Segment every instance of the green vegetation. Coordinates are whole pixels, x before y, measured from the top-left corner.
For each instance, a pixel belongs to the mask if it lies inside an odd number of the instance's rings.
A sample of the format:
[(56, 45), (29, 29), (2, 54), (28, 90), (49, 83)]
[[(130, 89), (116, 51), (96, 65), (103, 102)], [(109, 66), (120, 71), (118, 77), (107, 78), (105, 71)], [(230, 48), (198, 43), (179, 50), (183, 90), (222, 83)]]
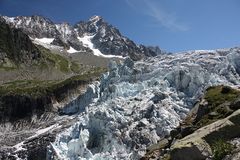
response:
[(18, 68), (14, 66), (6, 66), (2, 64), (0, 64), (0, 70), (1, 70), (9, 71), (14, 70)]
[(41, 53), (42, 53), (43, 57), (46, 60), (41, 62), (40, 66), (42, 69), (47, 68), (48, 65), (47, 65), (49, 62), (50, 66), (54, 66), (55, 68), (60, 70), (61, 71), (67, 73), (65, 72), (70, 72), (69, 63), (70, 63), (67, 59), (60, 55), (52, 53), (50, 50), (43, 47), (39, 45), (37, 46)]
[(226, 102), (230, 102), (237, 98), (239, 95), (240, 97), (240, 91), (237, 90), (227, 86), (214, 86), (216, 87), (211, 87), (207, 89), (207, 91), (205, 95), (205, 98), (212, 107), (212, 108), (217, 107), (217, 106)]
[(204, 98), (207, 100), (208, 104), (207, 108), (206, 109), (207, 113), (195, 124), (195, 129), (197, 129), (204, 126), (214, 122), (218, 120), (226, 117), (232, 113), (233, 113), (233, 110), (229, 108), (229, 104), (235, 100), (240, 97), (240, 91), (227, 86), (215, 86), (213, 87), (209, 87), (206, 92)]
[(53, 93), (59, 89), (65, 86), (72, 85), (70, 86), (76, 85), (80, 83), (87, 83), (93, 79), (98, 77), (107, 70), (100, 68), (93, 68), (93, 69), (83, 74), (74, 76), (65, 80), (59, 81), (49, 81), (29, 80), (19, 80), (6, 83), (0, 86), (0, 96), (9, 95), (27, 95), (37, 97), (43, 95), (48, 95)]
[(72, 72), (77, 73), (80, 71), (80, 67), (78, 63), (74, 62), (73, 61), (70, 65), (70, 68)]
[(213, 160), (222, 160), (226, 155), (230, 154), (233, 149), (233, 145), (221, 139), (220, 139), (216, 141), (211, 145), (211, 147), (213, 151)]

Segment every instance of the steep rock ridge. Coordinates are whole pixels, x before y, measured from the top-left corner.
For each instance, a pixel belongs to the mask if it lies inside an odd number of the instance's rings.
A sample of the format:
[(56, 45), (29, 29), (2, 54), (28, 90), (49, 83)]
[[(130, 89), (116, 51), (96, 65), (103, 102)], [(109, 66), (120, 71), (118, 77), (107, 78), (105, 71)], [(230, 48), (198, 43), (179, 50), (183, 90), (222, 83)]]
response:
[(27, 35), (22, 32), (21, 30), (17, 29), (13, 29), (9, 27), (10, 26), (6, 24), (6, 21), (2, 18), (0, 18), (0, 65), (2, 65), (8, 67), (15, 67), (13, 66), (9, 66), (10, 64), (15, 65), (13, 63), (22, 63), (29, 64), (34, 62), (32, 61), (38, 61), (42, 58), (40, 50), (34, 45)]
[(75, 27), (78, 31), (80, 37), (83, 37), (87, 35), (93, 35), (92, 39), (91, 40), (95, 47), (99, 49), (102, 53), (107, 54), (120, 55), (124, 56), (124, 57), (128, 55), (134, 59), (138, 59), (145, 55), (148, 56), (156, 56), (157, 54), (158, 53), (142, 45), (138, 46), (132, 41), (126, 37), (122, 36), (119, 30), (106, 22), (102, 17), (98, 16), (94, 16), (89, 19), (89, 21), (85, 22), (82, 21), (76, 24)]
[(51, 38), (55, 37), (60, 34), (59, 33), (56, 28), (54, 23), (49, 19), (45, 18), (41, 16), (33, 15), (35, 16), (23, 16), (11, 17), (3, 16), (3, 17), (7, 22), (9, 24), (13, 27), (22, 29), (23, 31), (31, 37), (34, 38)]
[[(74, 30), (70, 25), (66, 23), (58, 24), (54, 24), (50, 19), (40, 16), (35, 15), (33, 16), (23, 16), (11, 17), (3, 16), (3, 17), (10, 26), (21, 29), (25, 33), (35, 40), (39, 42), (60, 46), (69, 49), (71, 45), (73, 47), (77, 50), (83, 51), (89, 51), (89, 49), (85, 48), (82, 44), (82, 43), (78, 41), (77, 37), (77, 33)], [(48, 43), (48, 40), (52, 40), (50, 41)]]
[(34, 42), (42, 45), (48, 48), (57, 48), (57, 46), (64, 47), (59, 49), (60, 50), (66, 49), (69, 53), (80, 52), (95, 53), (95, 48), (99, 54), (94, 54), (100, 56), (109, 55), (116, 56), (122, 56), (124, 57), (129, 56), (133, 59), (137, 60), (142, 58), (145, 56), (155, 56), (158, 54), (163, 54), (162, 50), (152, 47), (153, 48), (146, 47), (143, 45), (137, 45), (132, 41), (126, 37), (121, 34), (118, 29), (107, 23), (103, 18), (99, 16), (95, 16), (91, 17), (88, 21), (84, 22), (82, 21), (72, 26), (67, 23), (54, 24), (51, 20), (40, 16), (22, 16), (12, 17), (2, 16), (11, 27), (22, 29), (22, 31), (31, 37), (34, 41)]
[[(67, 44), (69, 44), (69, 48), (71, 45), (74, 49), (79, 50), (83, 49), (82, 44), (82, 42), (81, 44), (77, 38), (78, 37), (76, 31), (75, 33), (74, 28), (67, 23), (63, 23), (61, 24), (56, 24), (56, 27), (59, 32), (61, 35), (62, 40), (63, 42)], [(60, 45), (56, 42), (60, 40), (61, 40), (61, 39), (57, 38), (53, 41), (53, 43), (51, 44)], [(85, 50), (81, 50), (83, 51)]]
[(113, 62), (110, 65), (110, 72), (102, 76), (100, 83), (95, 85), (92, 89), (93, 98), (92, 103), (85, 107), (85, 111), (81, 111), (78, 117), (78, 122), (57, 136), (56, 141), (51, 145), (48, 156), (49, 159), (57, 158), (62, 159), (99, 159), (103, 158), (108, 159), (138, 159), (143, 156), (148, 146), (156, 142), (161, 138), (169, 134), (172, 129), (178, 126), (180, 121), (184, 118), (189, 110), (197, 101), (207, 87), (214, 85), (224, 84), (231, 86), (235, 86), (240, 84), (240, 75), (237, 73), (239, 62), (234, 59), (239, 59), (240, 55), (240, 48), (232, 48), (232, 49), (209, 51), (192, 51), (185, 53), (173, 55), (163, 55), (153, 58), (149, 58), (141, 61), (135, 62), (130, 59), (126, 59), (124, 63), (119, 65)]

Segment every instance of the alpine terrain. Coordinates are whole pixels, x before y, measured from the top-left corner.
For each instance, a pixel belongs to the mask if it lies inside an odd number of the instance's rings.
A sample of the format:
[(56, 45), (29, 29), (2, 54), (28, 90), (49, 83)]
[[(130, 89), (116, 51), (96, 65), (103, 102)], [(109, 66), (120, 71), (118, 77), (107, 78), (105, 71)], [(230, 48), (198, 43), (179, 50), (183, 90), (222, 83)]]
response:
[(157, 159), (170, 160), (203, 160), (207, 159), (220, 160), (231, 160), (240, 159), (240, 47), (212, 50), (196, 50), (177, 53), (170, 53), (162, 50), (158, 47), (139, 45), (121, 34), (119, 30), (105, 21), (101, 16), (94, 16), (86, 21), (81, 21), (73, 25), (66, 23), (56, 24), (49, 19), (41, 16), (35, 16), (0, 17), (0, 147), (0, 159), (61, 160), (139, 160)]

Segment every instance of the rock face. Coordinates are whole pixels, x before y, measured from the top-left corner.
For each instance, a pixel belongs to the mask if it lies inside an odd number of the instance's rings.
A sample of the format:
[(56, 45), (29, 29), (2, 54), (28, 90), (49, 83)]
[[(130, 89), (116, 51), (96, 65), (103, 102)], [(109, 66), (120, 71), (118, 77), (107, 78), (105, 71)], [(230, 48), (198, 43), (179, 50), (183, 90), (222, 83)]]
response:
[(37, 48), (32, 42), (27, 35), (20, 30), (18, 29), (13, 29), (9, 27), (10, 26), (6, 24), (6, 21), (2, 18), (0, 18), (0, 66), (2, 62), (2, 65), (9, 63), (7, 62), (10, 61), (21, 63), (25, 62), (24, 63), (28, 64), (34, 61), (34, 60), (37, 61), (42, 58), (40, 52)]
[(13, 27), (22, 29), (23, 31), (24, 32), (33, 38), (42, 38), (46, 37), (47, 38), (51, 38), (56, 36), (60, 34), (59, 33), (55, 26), (55, 24), (50, 20), (46, 18), (39, 16), (32, 16), (28, 17), (22, 16), (14, 17), (10, 18), (10, 17), (3, 16), (4, 19)]
[[(33, 82), (24, 81), (8, 83), (5, 85), (1, 85), (0, 90), (0, 159), (26, 159), (33, 160), (40, 159), (38, 160), (46, 159), (47, 147), (50, 143), (55, 141), (56, 134), (60, 132), (65, 128), (69, 128), (77, 119), (75, 115), (60, 116), (60, 109), (64, 110), (65, 114), (67, 113), (67, 107), (74, 105), (74, 99), (79, 100), (83, 100), (83, 96), (86, 103), (88, 95), (92, 95), (86, 89), (87, 85), (98, 75), (96, 70), (93, 74), (89, 73), (87, 78), (83, 76), (78, 77), (74, 77), (61, 81), (55, 83), (47, 81), (42, 84), (39, 81), (37, 84), (29, 85)], [(76, 108), (80, 110), (82, 108)], [(82, 104), (84, 106), (83, 101)]]
[(209, 125), (203, 127), (199, 129), (192, 134), (191, 134), (180, 140), (178, 140), (172, 145), (171, 150), (171, 159), (176, 160), (180, 159), (183, 160), (191, 160), (189, 159), (196, 160), (203, 160), (211, 156), (212, 155), (212, 151), (209, 144), (210, 142), (210, 144), (220, 138), (226, 140), (230, 140), (240, 136), (240, 129), (239, 122), (240, 114), (240, 110), (237, 110), (231, 115), (226, 118), (217, 121)]
[(103, 75), (100, 81), (94, 88), (93, 99), (91, 103), (85, 107), (85, 111), (81, 111), (78, 122), (57, 136), (56, 140), (51, 146), (49, 152), (49, 158), (57, 157), (61, 159), (80, 159), (84, 158), (89, 159), (97, 159), (101, 158), (116, 159), (138, 159), (143, 156), (147, 147), (170, 133), (172, 129), (178, 126), (180, 121), (185, 118), (188, 111), (197, 101), (202, 95), (204, 90), (210, 86), (223, 84), (231, 86), (235, 86), (240, 84), (239, 77), (236, 66), (240, 63), (234, 60), (240, 57), (239, 47), (230, 49), (211, 51), (193, 51), (181, 54), (171, 55), (164, 55), (135, 62), (130, 59), (126, 59), (124, 63), (120, 65), (113, 62), (109, 65), (109, 73)]
[(93, 35), (92, 41), (95, 47), (99, 49), (102, 53), (107, 54), (119, 55), (126, 56), (128, 55), (135, 59), (142, 58), (140, 57), (144, 55), (151, 56), (155, 56), (160, 52), (157, 52), (146, 47), (142, 45), (138, 46), (132, 41), (126, 37), (122, 36), (119, 30), (106, 22), (105, 22), (103, 18), (99, 16), (92, 16), (89, 21), (85, 22), (82, 21), (75, 25), (75, 26), (78, 30), (80, 38), (81, 37), (85, 36), (86, 34)]
[(52, 103), (51, 98), (47, 96), (45, 97), (31, 98), (33, 97), (27, 96), (22, 95), (24, 96), (18, 95), (20, 96), (14, 95), (10, 95), (6, 96), (0, 96), (0, 106), (1, 110), (0, 115), (0, 122), (3, 123), (8, 122), (12, 122), (16, 121), (20, 119), (25, 119), (29, 118), (30, 119), (33, 115), (40, 116), (45, 112), (50, 112), (52, 109)]
[[(69, 49), (74, 48), (71, 50), (69, 50), (69, 53), (76, 52), (84, 52), (95, 53), (96, 51), (104, 55), (123, 56), (129, 56), (134, 59), (140, 59), (145, 56), (155, 56), (162, 53), (159, 48), (150, 47), (146, 47), (143, 45), (138, 46), (132, 41), (126, 37), (122, 36), (118, 29), (109, 24), (105, 22), (103, 18), (99, 16), (95, 16), (91, 17), (88, 21), (84, 22), (82, 21), (72, 26), (66, 23), (55, 24), (50, 20), (46, 18), (39, 16), (32, 16), (28, 17), (22, 16), (14, 17), (10, 17), (2, 16), (10, 26), (21, 29), (25, 33), (38, 42), (42, 42), (47, 43), (52, 45), (64, 47), (65, 49)], [(50, 47), (44, 44), (42, 44), (46, 47)]]
[(36, 39), (40, 39), (44, 38), (51, 39), (52, 37), (53, 41), (49, 43), (51, 43), (51, 44), (68, 48), (72, 45), (75, 49), (83, 51), (89, 50), (85, 47), (83, 45), (77, 38), (77, 33), (75, 32), (73, 27), (66, 23), (59, 24), (55, 24), (49, 19), (39, 16), (37, 16), (33, 15), (35, 16), (25, 17), (27, 16), (9, 17), (3, 16), (3, 17), (9, 25), (15, 28), (21, 29), (24, 33), (30, 36), (31, 38)]

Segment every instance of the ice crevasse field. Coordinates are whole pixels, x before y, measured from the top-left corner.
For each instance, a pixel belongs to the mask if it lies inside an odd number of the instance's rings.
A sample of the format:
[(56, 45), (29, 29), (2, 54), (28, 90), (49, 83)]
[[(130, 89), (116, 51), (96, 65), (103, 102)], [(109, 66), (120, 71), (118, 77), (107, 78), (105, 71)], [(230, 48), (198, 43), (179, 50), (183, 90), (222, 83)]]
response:
[(109, 72), (103, 75), (99, 82), (95, 82), (89, 86), (81, 102), (65, 108), (66, 113), (74, 110), (78, 110), (78, 122), (58, 135), (55, 141), (48, 149), (48, 158), (69, 159), (90, 159), (94, 160), (101, 159), (138, 159), (144, 155), (147, 146), (155, 143), (174, 128), (178, 126), (179, 122), (183, 119), (191, 108), (201, 96), (206, 88), (213, 85), (223, 84), (235, 87), (239, 87), (240, 83), (240, 48), (227, 49), (203, 51), (200, 50), (168, 55), (161, 55), (135, 62), (128, 58), (121, 64), (111, 62), (109, 66)]

